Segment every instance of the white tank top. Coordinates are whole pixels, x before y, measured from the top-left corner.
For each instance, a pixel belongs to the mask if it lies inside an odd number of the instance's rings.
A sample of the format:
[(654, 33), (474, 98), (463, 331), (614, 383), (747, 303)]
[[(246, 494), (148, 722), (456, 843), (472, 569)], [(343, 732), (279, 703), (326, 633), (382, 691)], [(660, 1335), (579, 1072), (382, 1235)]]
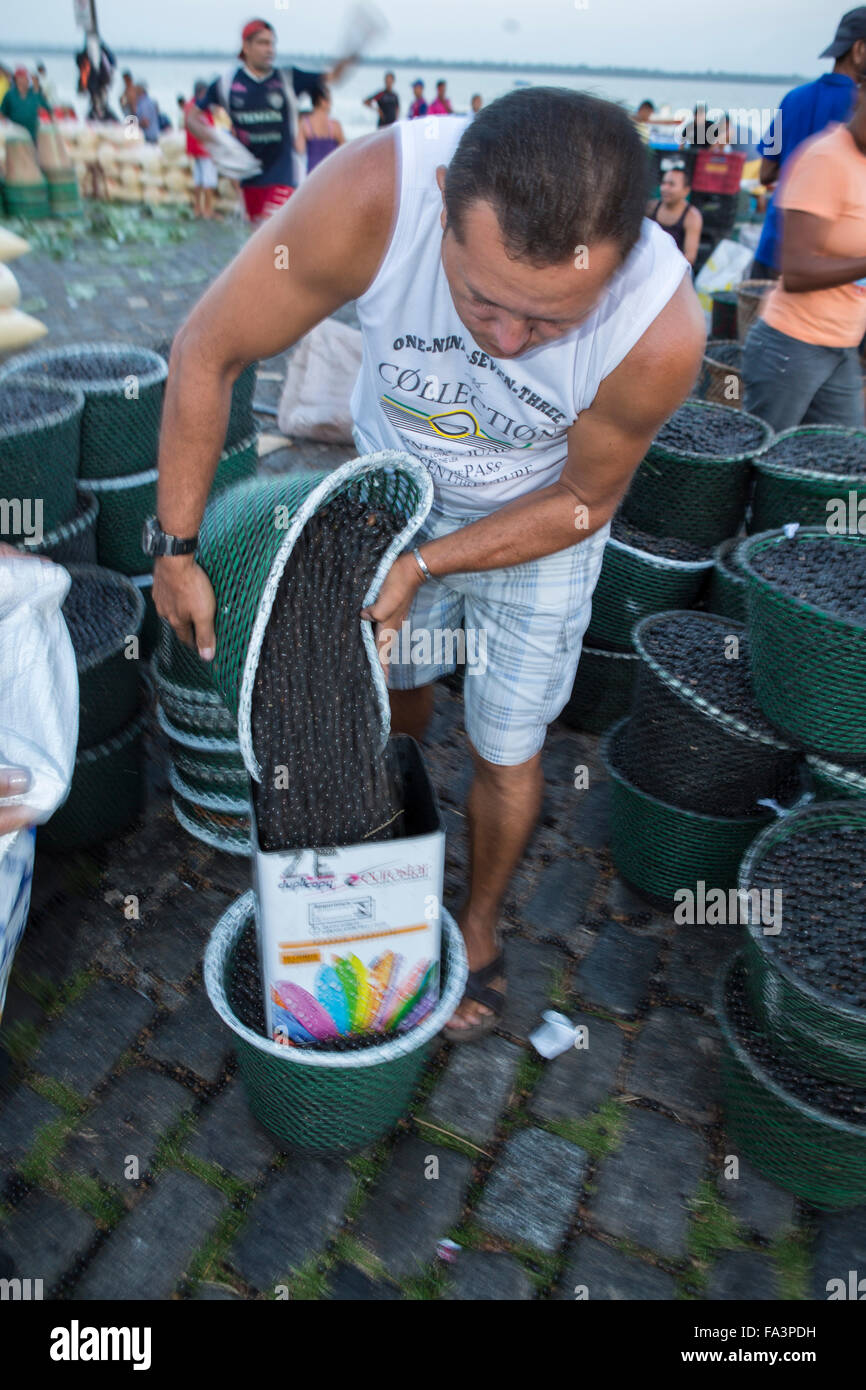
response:
[(469, 119), (461, 117), (428, 117), (399, 123), (396, 128), (399, 157), (399, 210), (388, 250), (374, 281), (356, 303), (363, 339), (362, 363), (351, 400), (356, 445), (362, 453), (394, 448), (411, 453), (427, 466), (434, 483), (434, 507), (447, 516), (482, 515), (559, 479), (567, 457), (567, 430), (594, 399), (601, 381), (622, 361), (675, 292), (689, 266), (670, 236), (655, 223), (645, 218), (638, 244), (610, 281), (594, 313), (567, 334), (520, 357), (496, 361), (480, 349), (456, 312), (441, 260), (441, 196), (435, 177), (436, 166), (448, 164)]

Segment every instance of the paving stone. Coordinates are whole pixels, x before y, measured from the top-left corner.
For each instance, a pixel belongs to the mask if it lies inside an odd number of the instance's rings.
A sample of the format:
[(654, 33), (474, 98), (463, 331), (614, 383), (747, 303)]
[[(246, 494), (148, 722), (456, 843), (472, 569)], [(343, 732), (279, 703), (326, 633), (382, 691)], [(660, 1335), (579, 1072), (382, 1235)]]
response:
[(63, 904), (47, 909), (42, 915), (31, 911), (31, 916), (15, 957), (15, 973), (37, 975), (57, 986), (63, 985), (78, 971), (88, 966), (103, 942), (109, 939), (119, 942), (120, 926), (115, 911), (99, 900), (84, 900), (78, 895), (64, 894)]
[(262, 1194), (256, 1198), (249, 1209), (247, 1221), (229, 1253), (229, 1261), (247, 1283), (259, 1290), (267, 1291), (286, 1278), (309, 1257), (320, 1252), (339, 1227), (353, 1183), (353, 1175), (347, 1164), (341, 1161), (292, 1156), (286, 1168), (280, 1171)]
[(671, 1275), (634, 1257), (625, 1255), (589, 1237), (582, 1237), (576, 1243), (570, 1255), (565, 1272), (553, 1298), (559, 1300), (586, 1299), (590, 1301), (626, 1301), (673, 1300), (676, 1296), (676, 1283)]
[(2, 1029), (0, 1029), (0, 1047), (4, 1047), (4, 1039), (8, 1037), (10, 1030), (20, 1023), (39, 1028), (43, 1026), (46, 1020), (45, 1012), (35, 998), (17, 985), (14, 971), (8, 987), (2, 1017)]
[(133, 1155), (138, 1158), (140, 1176), (144, 1177), (153, 1161), (161, 1137), (193, 1103), (188, 1090), (168, 1077), (138, 1067), (112, 1081), (96, 1107), (82, 1118), (68, 1140), (62, 1155), (56, 1160), (63, 1169), (71, 1167), (98, 1177), (126, 1192), (136, 1190), (125, 1177), (124, 1168), (127, 1157)]
[(330, 1300), (351, 1301), (393, 1301), (402, 1299), (402, 1291), (395, 1285), (373, 1280), (355, 1266), (343, 1264), (336, 1270), (328, 1296)]
[(30, 1150), (40, 1129), (58, 1119), (63, 1113), (60, 1108), (24, 1085), (17, 1088), (0, 1111), (0, 1171), (15, 1168)]
[(694, 1195), (702, 1175), (706, 1154), (706, 1144), (684, 1127), (658, 1114), (635, 1110), (621, 1148), (602, 1162), (594, 1193), (589, 1202), (589, 1214), (594, 1224), (611, 1236), (628, 1239), (644, 1248), (672, 1258), (680, 1258), (686, 1254), (686, 1236), (689, 1213), (686, 1204)]
[(150, 912), (144, 914), (134, 933), (131, 944), (127, 945), (127, 956), (137, 966), (151, 973), (161, 981), (180, 984), (193, 972), (203, 959), (204, 945), (200, 933), (190, 928), (189, 921), (169, 903), (157, 904)]
[(561, 938), (567, 945), (571, 944), (586, 917), (589, 903), (595, 893), (598, 882), (598, 870), (593, 860), (574, 851), (558, 863), (542, 866), (539, 875), (538, 886), (521, 911), (521, 920), (534, 935)]
[(14, 1278), (42, 1279), (44, 1296), (48, 1295), (50, 1289), (86, 1252), (96, 1236), (97, 1227), (90, 1217), (53, 1195), (37, 1191), (29, 1194), (13, 1211), (6, 1222), (0, 1228), (0, 1245), (14, 1262)]
[(627, 884), (617, 873), (610, 882), (607, 900), (607, 909), (614, 916), (639, 921), (648, 920), (653, 914), (653, 907)]
[(195, 1301), (245, 1301), (241, 1295), (226, 1285), (207, 1283), (201, 1283), (192, 1296)]
[(551, 1253), (557, 1249), (566, 1231), (583, 1183), (587, 1160), (584, 1150), (556, 1135), (533, 1128), (521, 1130), (506, 1143), (486, 1184), (476, 1215), (479, 1224), (487, 1230), (509, 1241), (524, 1244)]
[(639, 937), (614, 922), (605, 923), (594, 949), (578, 966), (575, 978), (575, 988), (585, 1003), (602, 1008), (622, 1018), (633, 1018), (649, 992), (649, 981), (658, 953), (657, 943), (651, 939)]
[(153, 1008), (148, 999), (125, 987), (101, 978), (74, 1004), (63, 1013), (32, 1060), (33, 1070), (55, 1077), (82, 1094), (88, 1094), (152, 1017)]
[(465, 1136), (479, 1144), (484, 1144), (492, 1138), (501, 1113), (509, 1097), (522, 1052), (521, 1047), (491, 1035), (470, 1046), (459, 1046), (454, 1049), (444, 1076), (438, 1083), (427, 1108), (427, 1113), (431, 1120), (442, 1127)]
[[(472, 1162), (462, 1155), (417, 1138), (407, 1138), (398, 1142), (370, 1200), (361, 1215), (357, 1234), (362, 1242), (379, 1258), (390, 1275), (398, 1280), (415, 1273), (435, 1259), (438, 1242), (459, 1219), (472, 1169)], [(432, 1169), (430, 1157), (438, 1159), (438, 1177), (426, 1177)]]
[[(817, 1237), (814, 1245), (811, 1297), (816, 1300), (827, 1300), (832, 1292), (839, 1292), (831, 1285), (828, 1289), (829, 1280), (844, 1280), (846, 1296), (850, 1297), (849, 1284), (849, 1271), (855, 1271), (857, 1280), (866, 1279), (866, 1205), (851, 1210), (821, 1215), (818, 1219)], [(859, 1289), (860, 1298), (866, 1291), (865, 1285)]]
[(706, 1294), (707, 1300), (722, 1301), (770, 1301), (779, 1299), (778, 1279), (769, 1256), (750, 1251), (726, 1252), (718, 1258), (709, 1276)]
[(73, 1299), (150, 1300), (168, 1299), (186, 1271), (194, 1253), (207, 1239), (225, 1209), (225, 1196), (185, 1172), (169, 1171), (160, 1176), (155, 1186), (120, 1223), (97, 1254), (73, 1294)]
[(249, 1109), (241, 1083), (235, 1080), (226, 1087), (197, 1119), (197, 1132), (187, 1145), (188, 1151), (197, 1157), (218, 1164), (245, 1181), (254, 1181), (274, 1158), (276, 1150), (274, 1140), (256, 1120)]
[(641, 1029), (627, 1083), (629, 1090), (663, 1104), (680, 1118), (700, 1124), (708, 1123), (715, 1118), (718, 1095), (718, 1073), (719, 1035), (714, 1021), (673, 1009), (663, 1008), (654, 1011)]
[(524, 1040), (540, 1025), (542, 1012), (550, 1007), (551, 993), (557, 974), (568, 965), (567, 958), (553, 946), (528, 942), (518, 938), (508, 938), (505, 944), (505, 952), (507, 983), (507, 1000), (499, 1025), (506, 1031)]
[(676, 925), (673, 943), (664, 976), (667, 991), (671, 996), (708, 1007), (712, 1005), (714, 983), (721, 965), (738, 945), (743, 928), (723, 926)]
[(209, 1083), (215, 1083), (222, 1074), (230, 1044), (230, 1035), (211, 1005), (203, 985), (199, 986), (195, 995), (157, 1028), (147, 1043), (147, 1051), (155, 1059), (188, 1068)]
[(448, 1298), (453, 1301), (524, 1301), (533, 1299), (534, 1291), (532, 1281), (518, 1262), (510, 1255), (468, 1250), (457, 1254), (449, 1284)]
[(568, 1015), (574, 1024), (585, 1028), (586, 1048), (572, 1048), (547, 1063), (543, 1074), (530, 1099), (529, 1108), (539, 1119), (549, 1121), (583, 1117), (598, 1108), (613, 1089), (624, 1046), (624, 1035), (617, 1025), (580, 1012), (569, 1011)]
[(575, 789), (574, 794), (576, 804), (574, 812), (568, 819), (566, 828), (569, 837), (578, 845), (589, 849), (600, 850), (607, 846), (609, 838), (609, 822), (611, 798), (611, 782), (591, 779), (589, 786), (583, 790)]
[(771, 1240), (791, 1229), (794, 1224), (795, 1200), (793, 1194), (785, 1191), (766, 1179), (750, 1165), (746, 1159), (740, 1156), (737, 1179), (726, 1179), (722, 1170), (717, 1176), (718, 1189), (734, 1215), (750, 1231), (754, 1232), (764, 1239)]

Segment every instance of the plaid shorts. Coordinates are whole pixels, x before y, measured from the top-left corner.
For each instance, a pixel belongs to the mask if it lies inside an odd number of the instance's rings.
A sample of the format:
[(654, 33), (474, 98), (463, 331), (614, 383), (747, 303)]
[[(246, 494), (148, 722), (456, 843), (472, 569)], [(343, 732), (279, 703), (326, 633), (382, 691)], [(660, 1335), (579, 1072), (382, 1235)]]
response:
[[(391, 689), (406, 690), (425, 685), (456, 669), (458, 656), (465, 655), (466, 673), (464, 688), (465, 723), (470, 742), (484, 759), (497, 765), (517, 765), (530, 759), (542, 749), (549, 723), (556, 718), (570, 697), (581, 652), (582, 640), (590, 621), (592, 595), (599, 575), (609, 525), (585, 540), (563, 551), (516, 566), (479, 572), (455, 573), (426, 582), (418, 590), (402, 633), (392, 643), (388, 682)], [(475, 518), (453, 518), (431, 511), (409, 549), (471, 523)]]

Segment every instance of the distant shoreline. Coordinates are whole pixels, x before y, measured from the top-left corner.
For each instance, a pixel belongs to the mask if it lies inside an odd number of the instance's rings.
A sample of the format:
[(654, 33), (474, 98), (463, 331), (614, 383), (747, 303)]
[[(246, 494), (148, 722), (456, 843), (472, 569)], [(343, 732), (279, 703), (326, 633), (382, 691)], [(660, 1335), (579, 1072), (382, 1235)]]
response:
[[(359, 59), (359, 65), (375, 67), (440, 67), (444, 69), (476, 71), (497, 71), (595, 77), (607, 77), (763, 84), (794, 85), (810, 80), (805, 76), (796, 74), (740, 73), (721, 70), (681, 71), (645, 68), (528, 62), (495, 62), (411, 55), (407, 57), (386, 55)], [(235, 55), (219, 50), (165, 51), (126, 48), (118, 45), (117, 50), (125, 58), (183, 59), (188, 60), (210, 59), (230, 62)], [(2, 41), (0, 52), (11, 53), (22, 50), (37, 51), (41, 54), (74, 56), (75, 48), (32, 43), (10, 44)], [(292, 58), (300, 65), (322, 66), (332, 61), (333, 55), (315, 54), (293, 54)]]

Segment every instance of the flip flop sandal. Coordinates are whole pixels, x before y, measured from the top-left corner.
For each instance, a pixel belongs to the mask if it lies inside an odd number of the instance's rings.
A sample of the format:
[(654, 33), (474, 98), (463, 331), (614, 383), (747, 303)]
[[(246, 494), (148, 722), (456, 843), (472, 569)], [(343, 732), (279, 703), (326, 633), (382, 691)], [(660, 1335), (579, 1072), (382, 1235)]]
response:
[(463, 998), (477, 1002), (492, 1011), (482, 1016), (476, 1023), (464, 1027), (454, 1028), (446, 1026), (443, 1030), (443, 1035), (448, 1041), (461, 1043), (477, 1040), (490, 1033), (501, 1017), (506, 1003), (506, 996), (504, 992), (491, 986), (491, 981), (505, 974), (505, 957), (500, 951), (491, 962), (477, 970), (469, 972)]

